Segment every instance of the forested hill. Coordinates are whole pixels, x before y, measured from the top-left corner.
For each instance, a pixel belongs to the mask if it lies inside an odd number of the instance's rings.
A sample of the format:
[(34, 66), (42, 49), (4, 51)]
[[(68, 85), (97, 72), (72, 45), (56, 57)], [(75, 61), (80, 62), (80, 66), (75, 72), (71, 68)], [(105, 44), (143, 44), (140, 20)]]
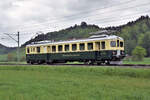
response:
[(147, 52), (147, 56), (150, 56), (150, 18), (147, 16), (143, 16), (141, 17), (135, 21), (131, 22), (130, 22), (126, 25), (121, 26), (121, 29), (118, 35), (119, 35), (125, 39), (125, 44), (126, 52), (129, 54), (131, 54), (132, 50), (138, 45), (143, 47), (145, 48)]
[(132, 50), (138, 45), (142, 46), (143, 47), (147, 50), (148, 56), (150, 56), (150, 20), (149, 16), (141, 16), (140, 18), (135, 21), (130, 22), (124, 25), (119, 26), (115, 27), (116, 26), (111, 27), (101, 28), (96, 25), (89, 25), (85, 22), (82, 22), (81, 25), (75, 25), (70, 27), (66, 29), (60, 30), (61, 31), (50, 32), (44, 35), (44, 34), (39, 35), (33, 39), (27, 42), (22, 46), (24, 46), (32, 42), (38, 41), (49, 40), (59, 41), (62, 40), (67, 40), (77, 38), (85, 38), (90, 36), (91, 34), (88, 33), (95, 32), (101, 30), (105, 30), (103, 29), (110, 30), (117, 30), (118, 32), (113, 34), (116, 34), (124, 38), (125, 40), (125, 44), (126, 52), (129, 54), (131, 54)]
[(6, 54), (10, 52), (16, 48), (13, 48), (7, 47), (1, 44), (0, 45), (0, 54)]
[(76, 38), (76, 39), (89, 37), (90, 35), (89, 33), (98, 31), (99, 30), (101, 29), (96, 25), (87, 25), (86, 22), (82, 22), (81, 25), (75, 25), (65, 29), (58, 31), (53, 32), (49, 32), (46, 34), (41, 34), (27, 42), (22, 46), (24, 46), (31, 43), (32, 42), (38, 41), (49, 40), (57, 41), (66, 40), (70, 40)]

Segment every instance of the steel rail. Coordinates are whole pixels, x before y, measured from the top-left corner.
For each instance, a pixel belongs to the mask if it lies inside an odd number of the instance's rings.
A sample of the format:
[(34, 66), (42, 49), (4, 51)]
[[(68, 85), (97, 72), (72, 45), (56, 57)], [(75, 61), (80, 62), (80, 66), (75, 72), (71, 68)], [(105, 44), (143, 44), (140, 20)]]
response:
[(105, 65), (101, 64), (103, 65), (96, 65), (82, 64), (67, 64), (63, 63), (49, 64), (13, 64), (7, 63), (9, 64), (5, 63), (7, 64), (0, 64), (0, 66), (71, 66), (86, 67), (123, 67), (123, 68), (127, 67), (128, 69), (128, 67), (135, 68), (150, 68), (150, 64), (117, 64)]

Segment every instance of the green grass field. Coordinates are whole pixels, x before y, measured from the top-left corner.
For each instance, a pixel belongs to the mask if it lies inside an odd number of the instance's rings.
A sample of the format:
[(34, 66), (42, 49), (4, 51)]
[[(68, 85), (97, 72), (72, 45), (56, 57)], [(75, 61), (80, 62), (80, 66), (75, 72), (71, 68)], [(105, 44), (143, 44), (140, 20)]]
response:
[(139, 69), (127, 68), (105, 67), (80, 67), (62, 66), (58, 67), (58, 66), (53, 67), (49, 66), (44, 67), (40, 66), (0, 66), (0, 100), (150, 100), (150, 70), (148, 69)]
[(132, 61), (130, 58), (128, 61), (126, 60), (123, 61), (124, 64), (150, 64), (150, 58), (144, 58), (144, 60), (142, 61)]

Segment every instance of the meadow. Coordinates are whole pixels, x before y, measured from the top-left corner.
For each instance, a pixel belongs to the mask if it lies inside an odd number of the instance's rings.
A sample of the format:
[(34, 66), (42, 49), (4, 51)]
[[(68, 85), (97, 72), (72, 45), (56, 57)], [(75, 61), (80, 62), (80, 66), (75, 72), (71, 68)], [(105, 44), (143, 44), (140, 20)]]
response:
[(143, 61), (132, 61), (131, 59), (125, 60), (127, 59), (124, 59), (123, 64), (146, 64), (150, 65), (150, 58), (144, 58)]
[(36, 65), (34, 66), (0, 66), (0, 100), (149, 100), (150, 98), (150, 70), (148, 69), (139, 69), (129, 68), (107, 67), (86, 67), (58, 66), (40, 66)]

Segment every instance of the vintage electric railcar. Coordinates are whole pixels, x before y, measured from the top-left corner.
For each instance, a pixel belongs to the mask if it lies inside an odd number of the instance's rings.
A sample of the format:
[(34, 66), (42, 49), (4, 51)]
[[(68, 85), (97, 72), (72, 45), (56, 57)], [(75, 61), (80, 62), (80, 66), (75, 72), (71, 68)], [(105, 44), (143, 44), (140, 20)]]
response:
[(40, 64), (45, 63), (49, 64), (63, 62), (73, 61), (77, 61), (86, 63), (91, 64), (97, 63), (98, 64), (104, 63), (108, 64), (113, 61), (120, 61), (125, 57), (124, 46), (124, 41), (121, 37), (113, 35), (98, 35), (96, 36), (92, 36), (88, 38), (84, 39), (72, 40), (67, 41), (49, 42), (43, 42), (33, 43), (26, 46), (26, 59), (27, 63), (33, 64), (36, 63)]

